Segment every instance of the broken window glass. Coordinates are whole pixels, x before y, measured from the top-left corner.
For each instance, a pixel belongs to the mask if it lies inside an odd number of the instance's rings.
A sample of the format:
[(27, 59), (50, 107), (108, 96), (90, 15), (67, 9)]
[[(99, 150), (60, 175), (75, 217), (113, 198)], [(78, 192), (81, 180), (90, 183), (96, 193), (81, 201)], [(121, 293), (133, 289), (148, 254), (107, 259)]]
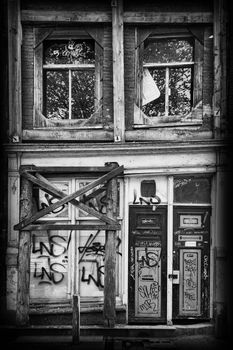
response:
[(178, 177), (174, 178), (174, 202), (179, 203), (210, 203), (211, 201), (210, 194), (211, 196), (211, 179), (208, 177), (206, 177), (184, 176), (186, 177)]
[[(144, 119), (144, 123), (149, 124), (163, 120), (170, 121), (177, 121), (189, 117), (192, 109), (192, 84), (193, 68), (194, 64), (193, 59), (193, 43), (191, 38), (156, 38), (150, 37), (144, 42), (143, 61), (143, 67), (141, 89), (141, 109)], [(163, 117), (162, 119), (158, 117)]]

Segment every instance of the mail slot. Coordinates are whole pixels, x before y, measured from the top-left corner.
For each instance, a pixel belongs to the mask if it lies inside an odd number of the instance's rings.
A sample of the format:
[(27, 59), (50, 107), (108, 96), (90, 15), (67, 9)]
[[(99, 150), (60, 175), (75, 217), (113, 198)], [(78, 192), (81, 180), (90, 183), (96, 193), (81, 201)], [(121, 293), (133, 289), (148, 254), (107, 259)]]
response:
[(184, 207), (174, 207), (173, 253), (173, 269), (179, 271), (179, 283), (173, 283), (173, 319), (192, 318), (207, 319), (209, 316), (209, 276), (210, 256), (209, 252), (210, 246), (210, 207)]

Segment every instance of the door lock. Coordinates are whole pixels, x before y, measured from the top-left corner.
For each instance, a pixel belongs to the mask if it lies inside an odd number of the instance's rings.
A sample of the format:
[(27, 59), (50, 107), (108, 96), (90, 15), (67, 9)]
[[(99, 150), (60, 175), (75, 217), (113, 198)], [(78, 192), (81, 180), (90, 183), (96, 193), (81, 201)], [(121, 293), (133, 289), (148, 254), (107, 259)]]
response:
[(171, 279), (172, 279), (174, 285), (175, 284), (179, 284), (179, 275), (180, 271), (178, 270), (173, 270), (173, 273), (168, 275), (168, 278)]

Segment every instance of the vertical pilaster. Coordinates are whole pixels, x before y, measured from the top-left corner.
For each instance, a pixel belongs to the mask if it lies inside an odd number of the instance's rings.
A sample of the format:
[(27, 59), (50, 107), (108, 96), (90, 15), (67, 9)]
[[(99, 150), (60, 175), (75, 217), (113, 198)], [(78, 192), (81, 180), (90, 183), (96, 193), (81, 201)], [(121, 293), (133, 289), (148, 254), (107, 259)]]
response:
[(214, 134), (215, 138), (219, 138), (223, 137), (226, 132), (226, 123), (227, 91), (227, 83), (226, 79), (227, 71), (226, 46), (226, 25), (225, 0), (215, 0), (214, 3), (214, 68), (214, 80), (213, 103), (214, 125)]
[[(107, 327), (115, 327), (116, 310), (115, 312), (116, 288), (116, 231), (106, 230), (105, 249), (105, 260), (104, 264), (105, 268), (104, 281), (104, 325)], [(107, 182), (107, 214), (109, 218), (113, 219), (117, 219), (117, 180), (118, 179), (114, 178)], [(113, 167), (117, 167), (119, 165), (116, 163), (112, 163)]]
[(124, 65), (123, 26), (123, 0), (112, 0), (112, 38), (113, 60), (113, 100), (114, 122), (114, 142), (124, 142), (125, 136), (125, 113), (124, 90)]
[[(19, 236), (19, 241), (18, 264), (18, 279), (17, 298), (16, 319), (16, 323), (21, 326), (29, 324), (29, 296), (30, 274), (30, 251), (31, 235), (29, 231), (20, 231)], [(30, 217), (33, 213), (32, 187), (32, 183), (23, 177), (22, 176), (21, 183), (20, 208), (20, 220)]]
[(22, 118), (21, 88), (21, 54), (22, 32), (20, 16), (20, 0), (9, 0), (8, 3), (8, 61), (9, 83), (9, 138), (11, 142), (18, 142), (21, 140)]

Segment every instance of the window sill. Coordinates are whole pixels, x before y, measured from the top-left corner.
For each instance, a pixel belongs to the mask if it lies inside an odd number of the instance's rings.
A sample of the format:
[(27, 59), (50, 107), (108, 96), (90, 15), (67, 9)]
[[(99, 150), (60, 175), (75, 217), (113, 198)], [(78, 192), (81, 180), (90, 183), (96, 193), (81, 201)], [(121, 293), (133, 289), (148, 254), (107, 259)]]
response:
[(22, 137), (23, 141), (81, 141), (113, 141), (113, 131), (109, 130), (102, 129), (95, 129), (92, 127), (87, 129), (86, 127), (83, 129), (72, 129), (60, 128), (46, 129), (48, 128), (40, 129), (27, 129), (23, 130)]
[(153, 125), (143, 124), (134, 124), (133, 127), (135, 129), (148, 129), (157, 128), (178, 127), (186, 127), (190, 126), (191, 127), (196, 126), (200, 126), (202, 125), (202, 121), (196, 121), (192, 122), (187, 122), (177, 123), (177, 122), (157, 123)]
[(62, 126), (57, 126), (39, 127), (34, 127), (33, 130), (38, 130), (42, 131), (49, 130), (78, 130), (93, 129), (93, 130), (98, 129), (103, 129), (103, 126), (101, 125), (83, 126), (68, 126), (64, 125)]

